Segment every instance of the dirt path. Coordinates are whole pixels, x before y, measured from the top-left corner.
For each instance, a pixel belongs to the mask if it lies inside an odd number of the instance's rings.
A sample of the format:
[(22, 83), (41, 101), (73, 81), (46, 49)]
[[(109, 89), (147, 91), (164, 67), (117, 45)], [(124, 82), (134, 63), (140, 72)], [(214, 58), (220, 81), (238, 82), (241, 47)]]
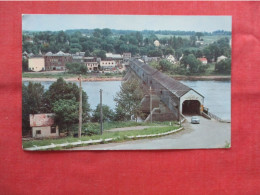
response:
[(105, 131), (111, 132), (124, 131), (137, 130), (141, 130), (151, 127), (165, 127), (163, 126), (135, 126), (131, 127), (127, 127), (119, 128), (115, 128), (108, 130)]

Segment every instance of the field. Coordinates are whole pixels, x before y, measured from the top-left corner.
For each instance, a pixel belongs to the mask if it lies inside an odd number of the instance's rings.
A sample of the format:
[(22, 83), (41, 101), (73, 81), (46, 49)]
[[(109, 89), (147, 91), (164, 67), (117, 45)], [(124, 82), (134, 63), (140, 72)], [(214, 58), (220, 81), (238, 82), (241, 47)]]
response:
[[(204, 43), (207, 44), (213, 43), (213, 42), (226, 37), (230, 39), (231, 37), (232, 36), (224, 35), (215, 35), (213, 36), (202, 36), (202, 39), (204, 39)], [(159, 39), (164, 38), (168, 38), (174, 35), (166, 35), (156, 34), (156, 35)], [(176, 37), (179, 37), (189, 39), (190, 37), (190, 35), (176, 35)]]

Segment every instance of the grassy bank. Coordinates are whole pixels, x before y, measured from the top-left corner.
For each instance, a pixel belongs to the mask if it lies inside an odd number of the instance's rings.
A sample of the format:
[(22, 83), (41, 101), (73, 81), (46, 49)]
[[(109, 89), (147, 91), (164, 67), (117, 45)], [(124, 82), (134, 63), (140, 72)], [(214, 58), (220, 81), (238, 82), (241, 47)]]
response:
[(33, 145), (40, 146), (44, 146), (52, 144), (56, 144), (69, 143), (76, 142), (80, 140), (82, 141), (95, 140), (111, 138), (116, 138), (115, 142), (116, 141), (122, 141), (130, 139), (125, 136), (130, 136), (145, 135), (163, 133), (179, 128), (179, 126), (178, 125), (174, 125), (172, 126), (152, 126), (142, 130), (135, 130), (116, 132), (112, 132), (104, 131), (103, 135), (102, 135), (83, 136), (79, 139), (80, 138), (75, 138), (71, 136), (63, 138), (55, 139), (34, 140), (28, 141), (23, 141), (23, 148), (27, 148), (35, 146)]
[[(64, 79), (73, 78), (77, 78), (80, 76), (77, 74), (73, 74), (65, 72), (30, 72), (23, 72), (22, 75), (23, 78), (51, 78), (58, 79), (59, 77), (63, 77)], [(95, 73), (93, 74), (89, 73), (87, 74), (82, 76), (83, 79), (96, 78), (106, 78), (117, 77), (121, 77), (124, 75), (121, 73)]]

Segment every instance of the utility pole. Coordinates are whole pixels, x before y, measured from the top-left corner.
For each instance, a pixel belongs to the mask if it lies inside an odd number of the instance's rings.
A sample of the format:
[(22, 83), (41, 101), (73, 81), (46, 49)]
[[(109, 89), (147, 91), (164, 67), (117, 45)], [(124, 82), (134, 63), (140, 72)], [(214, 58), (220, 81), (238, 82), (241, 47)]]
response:
[(78, 135), (79, 139), (81, 136), (82, 122), (82, 90), (81, 79), (81, 75), (80, 73), (79, 80), (79, 87), (80, 85), (79, 90), (80, 95), (79, 93), (80, 98), (79, 103), (79, 124)]
[(101, 136), (103, 133), (103, 117), (102, 102), (102, 91), (104, 90), (100, 89), (100, 126)]
[(150, 121), (152, 124), (152, 89), (150, 85)]

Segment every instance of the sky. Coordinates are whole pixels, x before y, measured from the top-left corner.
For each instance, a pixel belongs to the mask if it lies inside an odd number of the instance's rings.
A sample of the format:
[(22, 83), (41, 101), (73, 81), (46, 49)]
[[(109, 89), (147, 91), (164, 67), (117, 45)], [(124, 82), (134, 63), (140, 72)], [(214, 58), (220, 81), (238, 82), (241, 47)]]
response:
[(107, 28), (121, 30), (135, 30), (139, 31), (144, 30), (178, 30), (189, 31), (212, 32), (218, 30), (222, 30), (231, 31), (232, 25), (232, 16), (175, 16), (141, 15), (82, 15), (40, 14), (25, 14), (22, 18), (22, 30), (41, 31), (56, 31), (72, 29), (84, 29)]

